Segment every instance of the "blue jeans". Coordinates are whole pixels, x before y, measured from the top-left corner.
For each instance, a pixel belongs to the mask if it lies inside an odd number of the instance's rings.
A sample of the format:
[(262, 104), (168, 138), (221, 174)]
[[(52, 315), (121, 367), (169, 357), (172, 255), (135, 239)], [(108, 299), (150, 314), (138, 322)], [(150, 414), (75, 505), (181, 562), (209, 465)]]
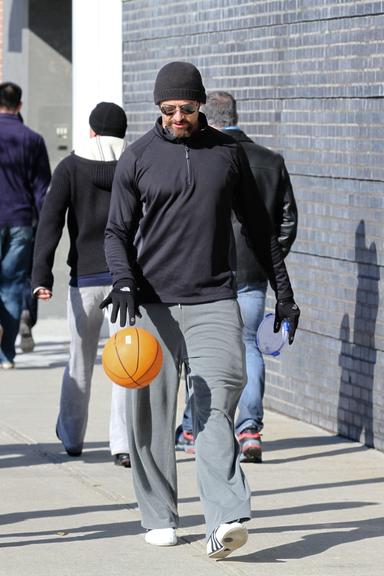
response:
[(245, 345), (246, 353), (247, 383), (242, 393), (238, 406), (238, 416), (235, 427), (237, 435), (247, 428), (254, 428), (261, 432), (263, 425), (263, 399), (265, 383), (265, 369), (263, 357), (257, 346), (256, 339), (257, 330), (264, 316), (267, 286), (267, 282), (258, 282), (260, 283), (238, 285), (238, 300), (244, 325), (243, 332), (243, 341)]
[(12, 362), (16, 354), (15, 347), (15, 343), (18, 332), (22, 308), (24, 287), (30, 264), (32, 245), (32, 226), (17, 226), (13, 227), (0, 227), (0, 324), (3, 329), (3, 334), (0, 351), (0, 363), (5, 361)]
[(192, 384), (190, 380), (187, 375), (187, 371), (184, 365), (185, 389), (185, 402), (186, 402), (183, 414), (182, 421), (182, 430), (189, 433), (193, 434), (192, 410), (191, 406), (192, 398), (192, 387), (191, 389)]
[(32, 289), (31, 278), (33, 263), (33, 255), (34, 241), (36, 233), (36, 225), (33, 228), (33, 239), (31, 249), (31, 256), (29, 265), (29, 269), (27, 275), (24, 287), (23, 295), (22, 314), (22, 318), (29, 327), (30, 328), (34, 327), (37, 321), (38, 307), (38, 299), (33, 296)]

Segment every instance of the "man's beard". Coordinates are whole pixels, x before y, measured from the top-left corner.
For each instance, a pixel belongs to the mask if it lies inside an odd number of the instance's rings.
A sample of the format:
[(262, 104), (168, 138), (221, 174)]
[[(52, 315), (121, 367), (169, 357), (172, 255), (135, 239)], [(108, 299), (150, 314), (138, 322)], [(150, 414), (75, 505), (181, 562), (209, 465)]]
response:
[(171, 119), (165, 122), (165, 128), (176, 138), (186, 138), (190, 137), (193, 133), (197, 132), (199, 127), (198, 123), (194, 122), (190, 122), (189, 120), (184, 120), (183, 124), (179, 127), (175, 127)]
[(172, 125), (168, 126), (168, 130), (169, 130), (171, 134), (177, 138), (186, 138), (190, 137), (194, 130), (194, 127), (188, 124), (181, 128), (174, 128)]

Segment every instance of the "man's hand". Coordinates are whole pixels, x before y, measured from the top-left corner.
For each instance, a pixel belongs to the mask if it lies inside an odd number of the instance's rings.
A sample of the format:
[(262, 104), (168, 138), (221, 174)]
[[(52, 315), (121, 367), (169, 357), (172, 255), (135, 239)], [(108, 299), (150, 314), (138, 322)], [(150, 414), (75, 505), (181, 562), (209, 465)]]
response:
[(52, 296), (52, 291), (46, 288), (42, 287), (38, 287), (38, 288), (34, 290), (33, 295), (35, 298), (43, 300), (49, 300)]
[(296, 330), (299, 322), (300, 310), (293, 299), (277, 301), (275, 311), (274, 333), (279, 332), (283, 320), (287, 320), (289, 324), (288, 333), (288, 338), (289, 344), (293, 343)]
[(118, 313), (120, 312), (120, 326), (123, 327), (126, 325), (127, 317), (127, 312), (128, 310), (129, 325), (135, 325), (135, 315), (141, 316), (136, 306), (135, 297), (135, 286), (133, 282), (129, 280), (121, 280), (115, 284), (112, 290), (99, 306), (101, 310), (111, 304), (112, 304), (112, 312), (109, 320), (114, 324), (116, 322)]

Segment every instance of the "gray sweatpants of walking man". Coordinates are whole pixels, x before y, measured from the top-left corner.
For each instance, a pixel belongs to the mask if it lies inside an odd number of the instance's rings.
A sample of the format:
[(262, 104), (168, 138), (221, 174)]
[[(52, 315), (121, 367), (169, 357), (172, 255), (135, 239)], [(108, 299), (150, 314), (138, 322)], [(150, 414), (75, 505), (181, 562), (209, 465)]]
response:
[(138, 318), (136, 325), (145, 328), (157, 337), (162, 347), (164, 359), (162, 369), (156, 379), (146, 388), (128, 391), (127, 397), (127, 422), (134, 486), (144, 529), (178, 527), (176, 459), (174, 445), (174, 436), (178, 389), (182, 365), (186, 365), (190, 382), (193, 388), (192, 401), (192, 410), (196, 443), (196, 464), (198, 485), (206, 522), (207, 539), (214, 529), (222, 523), (240, 519), (250, 519), (250, 489), (239, 464), (237, 442), (235, 438), (233, 421), (237, 404), (246, 380), (242, 334), (242, 323), (237, 300), (229, 299), (210, 303), (187, 305), (147, 304), (140, 307), (142, 318)]

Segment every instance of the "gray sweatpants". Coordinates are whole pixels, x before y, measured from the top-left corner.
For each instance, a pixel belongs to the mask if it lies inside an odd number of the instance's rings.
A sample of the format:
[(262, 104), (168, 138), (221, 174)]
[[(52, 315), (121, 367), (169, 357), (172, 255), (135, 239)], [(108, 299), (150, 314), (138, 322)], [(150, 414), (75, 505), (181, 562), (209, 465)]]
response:
[[(82, 450), (88, 419), (88, 410), (90, 397), (92, 377), (102, 325), (104, 320), (104, 313), (98, 306), (111, 290), (111, 286), (94, 286), (81, 288), (69, 287), (67, 307), (70, 335), (70, 351), (69, 360), (64, 372), (62, 381), (59, 413), (57, 423), (58, 433), (65, 447), (71, 451)], [(126, 419), (126, 397), (120, 393), (121, 387), (113, 384), (105, 377), (105, 385), (112, 387), (111, 415), (110, 420), (110, 445), (111, 453), (129, 452)]]
[(147, 387), (140, 390), (130, 390), (127, 395), (129, 443), (132, 462), (132, 471), (137, 500), (141, 513), (143, 527), (148, 529), (178, 527), (176, 462), (174, 436), (178, 389), (182, 365), (186, 364), (189, 381), (193, 390), (192, 408), (196, 449), (196, 464), (198, 484), (206, 522), (207, 538), (219, 524), (241, 518), (250, 518), (250, 489), (239, 464), (238, 445), (234, 435), (233, 419), (238, 401), (246, 380), (242, 336), (242, 323), (237, 300), (223, 300), (217, 302), (192, 305), (182, 305), (148, 304), (141, 307), (142, 318), (137, 320), (137, 325), (146, 328), (158, 338), (163, 350), (164, 360), (160, 375)]

